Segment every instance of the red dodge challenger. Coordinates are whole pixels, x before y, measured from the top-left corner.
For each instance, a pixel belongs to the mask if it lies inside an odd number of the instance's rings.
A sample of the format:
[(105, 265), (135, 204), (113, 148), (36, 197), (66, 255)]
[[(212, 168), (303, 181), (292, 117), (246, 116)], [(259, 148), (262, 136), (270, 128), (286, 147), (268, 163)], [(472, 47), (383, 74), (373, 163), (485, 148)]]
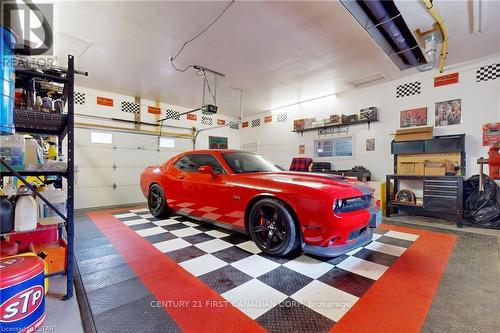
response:
[(373, 197), (373, 190), (362, 184), (339, 176), (313, 173), (289, 172), (284, 171), (258, 154), (235, 150), (199, 150), (179, 154), (160, 166), (148, 166), (141, 175), (141, 188), (148, 201), (149, 208), (152, 215), (158, 218), (164, 218), (173, 213), (184, 215), (203, 221), (212, 223), (249, 234), (258, 247), (264, 252), (273, 255), (284, 255), (299, 248), (308, 253), (323, 256), (338, 256), (368, 243), (372, 240), (373, 230), (381, 221), (381, 212)]

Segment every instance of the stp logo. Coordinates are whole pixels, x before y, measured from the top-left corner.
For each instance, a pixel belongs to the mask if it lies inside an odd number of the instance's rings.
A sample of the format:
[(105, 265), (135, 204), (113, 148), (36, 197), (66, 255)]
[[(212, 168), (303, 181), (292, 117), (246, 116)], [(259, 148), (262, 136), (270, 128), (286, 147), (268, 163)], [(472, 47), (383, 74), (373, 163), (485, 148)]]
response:
[(3, 303), (0, 307), (0, 322), (5, 322), (5, 323), (18, 321), (28, 316), (34, 312), (40, 305), (42, 303), (44, 290), (42, 286), (36, 285), (18, 293)]

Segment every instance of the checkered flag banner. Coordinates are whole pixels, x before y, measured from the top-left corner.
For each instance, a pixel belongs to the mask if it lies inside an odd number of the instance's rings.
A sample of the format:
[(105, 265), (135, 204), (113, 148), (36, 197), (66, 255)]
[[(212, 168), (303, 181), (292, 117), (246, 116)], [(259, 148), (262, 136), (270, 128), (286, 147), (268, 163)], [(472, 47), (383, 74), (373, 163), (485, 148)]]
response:
[(122, 101), (121, 104), (121, 109), (123, 112), (136, 113), (140, 113), (140, 105), (132, 102)]
[(206, 125), (211, 126), (213, 122), (212, 118), (206, 116), (202, 116), (202, 124)]
[(287, 121), (287, 113), (279, 113), (281, 114), (277, 114), (275, 118), (277, 123), (282, 123)]
[(260, 126), (261, 122), (260, 118), (252, 120), (251, 125), (252, 127), (256, 127)]
[(234, 122), (230, 122), (229, 128), (230, 127), (231, 129), (238, 130), (239, 130), (239, 123)]
[(500, 63), (495, 63), (497, 64), (493, 64), (486, 66), (479, 67), (476, 71), (476, 82), (486, 81), (491, 80), (493, 80), (499, 77), (500, 77)]
[(171, 109), (167, 109), (166, 111), (166, 115), (165, 115), (167, 119), (181, 120), (180, 119), (180, 113), (177, 111)]
[(405, 97), (420, 94), (421, 92), (421, 82), (415, 81), (417, 82), (408, 83), (400, 85), (396, 87), (396, 98)]
[(74, 92), (74, 104), (83, 105), (85, 104), (86, 98), (86, 94), (84, 93), (78, 92)]

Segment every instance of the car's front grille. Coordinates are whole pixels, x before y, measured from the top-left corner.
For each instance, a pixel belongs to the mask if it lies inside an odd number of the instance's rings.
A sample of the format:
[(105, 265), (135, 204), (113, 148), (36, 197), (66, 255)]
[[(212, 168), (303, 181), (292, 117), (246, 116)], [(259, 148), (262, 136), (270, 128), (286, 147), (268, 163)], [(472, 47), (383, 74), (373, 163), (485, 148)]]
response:
[(340, 213), (354, 211), (367, 208), (373, 205), (374, 199), (371, 194), (367, 194), (362, 196), (350, 198), (338, 199), (335, 201), (334, 210), (336, 213)]

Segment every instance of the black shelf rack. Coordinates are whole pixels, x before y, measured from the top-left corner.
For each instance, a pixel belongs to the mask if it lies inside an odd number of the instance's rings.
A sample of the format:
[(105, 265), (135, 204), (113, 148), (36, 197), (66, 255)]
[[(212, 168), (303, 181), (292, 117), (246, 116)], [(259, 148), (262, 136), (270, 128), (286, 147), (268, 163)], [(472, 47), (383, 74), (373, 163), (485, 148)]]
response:
[[(8, 176), (16, 177), (53, 210), (63, 220), (60, 224), (64, 228), (67, 244), (67, 257), (66, 270), (50, 275), (67, 275), (67, 291), (63, 299), (68, 299), (72, 297), (74, 292), (73, 281), (74, 257), (74, 78), (75, 72), (73, 55), (68, 55), (68, 67), (63, 70), (54, 68), (48, 69), (16, 69), (16, 85), (21, 85), (31, 79), (36, 78), (46, 83), (58, 83), (64, 85), (62, 98), (67, 107), (67, 114), (53, 114), (27, 110), (14, 110), (14, 125), (17, 133), (55, 135), (59, 137), (59, 153), (63, 152), (62, 140), (67, 139), (67, 150), (65, 155), (67, 160), (67, 171), (15, 171), (1, 158), (0, 162), (7, 171), (0, 172), (1, 178)], [(46, 176), (55, 176), (67, 178), (67, 191), (66, 214), (59, 210), (51, 203), (26, 180), (27, 176), (41, 177)]]

